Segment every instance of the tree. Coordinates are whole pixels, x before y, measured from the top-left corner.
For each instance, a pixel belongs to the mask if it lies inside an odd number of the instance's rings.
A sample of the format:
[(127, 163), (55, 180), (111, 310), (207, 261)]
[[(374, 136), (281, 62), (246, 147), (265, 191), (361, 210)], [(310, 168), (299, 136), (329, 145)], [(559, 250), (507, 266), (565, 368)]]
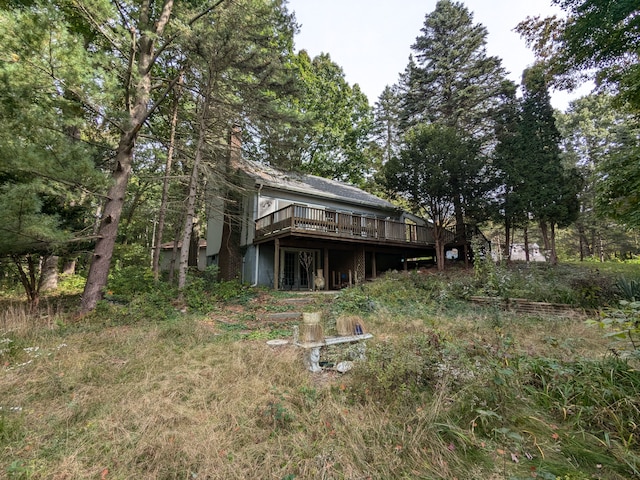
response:
[(121, 81), (121, 122), (118, 122), (119, 138), (115, 152), (115, 165), (112, 172), (112, 184), (107, 194), (94, 251), (82, 298), (81, 309), (84, 313), (94, 309), (106, 284), (129, 179), (134, 159), (134, 149), (141, 131), (150, 117), (165, 99), (179, 78), (157, 78), (157, 68), (162, 57), (172, 55), (171, 48), (180, 37), (196, 23), (209, 14), (225, 0), (218, 0), (205, 4), (196, 11), (186, 8), (174, 10), (174, 0), (165, 0), (158, 7), (148, 0), (141, 0), (140, 3), (122, 4), (102, 4), (100, 9), (78, 8), (76, 12), (99, 40), (101, 54), (110, 51), (118, 61), (117, 67)]
[(386, 188), (392, 193), (408, 202), (416, 214), (424, 214), (431, 220), (435, 238), (437, 264), (439, 271), (444, 269), (446, 233), (447, 227), (451, 225), (455, 216), (456, 188), (454, 184), (458, 181), (458, 171), (468, 158), (474, 158), (477, 154), (478, 146), (476, 142), (461, 137), (454, 128), (437, 124), (417, 125), (407, 133), (406, 142), (399, 155), (388, 162), (384, 167)]
[(351, 86), (346, 82), (342, 68), (331, 60), (330, 56), (324, 53), (311, 59), (306, 51), (302, 50), (293, 59), (299, 81), (297, 95), (287, 107), (294, 116), (280, 127), (270, 124), (271, 136), (265, 137), (266, 143), (262, 148), (262, 156), (264, 160), (286, 169), (295, 169), (323, 177), (359, 184), (363, 183), (366, 172), (370, 170), (369, 161), (365, 153), (368, 147), (368, 138), (372, 123), (371, 111), (367, 98), (357, 85)]
[(589, 71), (593, 72), (598, 83), (611, 85), (617, 92), (621, 103), (630, 105), (636, 111), (640, 109), (640, 66), (638, 59), (640, 52), (640, 10), (636, 0), (552, 0), (554, 4), (558, 5), (569, 14), (566, 19), (551, 17), (543, 19), (539, 17), (529, 18), (518, 25), (517, 30), (533, 48), (539, 60), (545, 63), (550, 80), (561, 87), (572, 88), (585, 77), (589, 77)]
[(576, 219), (579, 209), (577, 195), (581, 187), (581, 179), (575, 169), (565, 169), (562, 164), (560, 152), (560, 134), (556, 126), (544, 73), (541, 68), (532, 67), (524, 72), (523, 77), (524, 91), (520, 124), (521, 155), (527, 166), (528, 178), (524, 196), (530, 207), (530, 213), (539, 223), (545, 244), (545, 248), (550, 251), (550, 263), (558, 263), (555, 243), (555, 226), (569, 226)]
[(380, 164), (383, 165), (398, 154), (401, 144), (400, 120), (401, 112), (400, 106), (401, 98), (398, 87), (394, 87), (386, 86), (375, 105), (373, 110), (374, 122), (372, 130), (372, 135), (376, 143), (380, 146), (381, 158)]
[[(499, 58), (486, 55), (487, 30), (483, 25), (473, 23), (473, 16), (463, 4), (446, 0), (440, 0), (432, 13), (426, 15), (423, 27), (412, 48), (416, 57), (411, 59), (403, 78), (404, 99), (403, 104), (403, 124), (408, 127), (422, 123), (437, 123), (457, 129), (461, 134), (478, 141), (486, 155), (495, 142), (495, 114), (514, 87), (506, 78), (506, 73)], [(449, 184), (458, 191), (451, 193), (455, 202), (456, 222), (456, 235), (461, 242), (465, 239), (465, 217), (472, 219), (482, 211), (482, 203), (487, 197), (490, 186), (482, 157), (465, 159), (466, 168), (457, 169), (460, 176)], [(473, 196), (463, 190), (468, 185), (473, 185)]]
[[(625, 237), (619, 233), (623, 228), (612, 220), (623, 212), (613, 207), (615, 203), (612, 198), (604, 194), (610, 185), (627, 182), (634, 174), (624, 167), (627, 161), (633, 162), (634, 154), (618, 156), (617, 151), (632, 151), (637, 137), (637, 123), (631, 115), (614, 107), (613, 97), (608, 94), (594, 94), (575, 100), (570, 104), (566, 113), (557, 115), (557, 123), (562, 136), (562, 146), (565, 164), (576, 166), (584, 180), (584, 186), (579, 195), (580, 207), (580, 214), (575, 224), (578, 248), (581, 260), (585, 257), (603, 258), (605, 252), (600, 246), (610, 245), (615, 239)], [(636, 212), (634, 207), (630, 213)], [(631, 139), (631, 146), (627, 143)]]
[[(516, 228), (526, 229), (529, 223), (530, 201), (527, 197), (529, 179), (531, 174), (525, 155), (523, 155), (522, 134), (520, 130), (521, 112), (521, 103), (516, 97), (514, 91), (510, 101), (504, 103), (500, 111), (499, 119), (496, 125), (496, 133), (497, 143), (492, 157), (496, 181), (494, 218), (503, 222), (505, 234), (505, 258), (509, 258), (510, 254), (511, 238)], [(524, 250), (528, 256), (528, 248)]]
[[(262, 126), (277, 122), (288, 114), (278, 111), (283, 101), (291, 100), (294, 69), (291, 63), (293, 44), (294, 22), (284, 3), (261, 0), (247, 0), (228, 4), (219, 10), (215, 23), (198, 26), (187, 51), (191, 63), (186, 70), (186, 83), (190, 90), (196, 110), (192, 122), (190, 142), (195, 146), (192, 157), (188, 163), (189, 181), (185, 202), (181, 257), (178, 284), (180, 290), (185, 286), (188, 262), (188, 246), (192, 241), (192, 229), (206, 193), (214, 192), (227, 203), (224, 211), (226, 232), (230, 235), (237, 230), (239, 217), (233, 213), (237, 204), (232, 197), (237, 196), (239, 187), (232, 178), (236, 166), (229, 163), (229, 150), (233, 148), (227, 141), (229, 132), (243, 125), (260, 135)], [(232, 242), (231, 249), (239, 249), (239, 242)], [(227, 273), (221, 264), (221, 275)]]
[(92, 126), (85, 111), (68, 98), (74, 89), (85, 88), (89, 96), (99, 97), (100, 93), (92, 84), (96, 74), (92, 64), (77, 36), (61, 19), (61, 13), (48, 5), (37, 11), (28, 9), (0, 10), (0, 37), (6, 57), (0, 60), (0, 116), (3, 120), (0, 125), (0, 223), (0, 256), (10, 258), (32, 306), (37, 306), (43, 279), (42, 272), (47, 260), (58, 254), (73, 252), (86, 245), (89, 236), (85, 230), (90, 225), (89, 214), (93, 193), (100, 184), (100, 175), (94, 163), (100, 150), (90, 144)]

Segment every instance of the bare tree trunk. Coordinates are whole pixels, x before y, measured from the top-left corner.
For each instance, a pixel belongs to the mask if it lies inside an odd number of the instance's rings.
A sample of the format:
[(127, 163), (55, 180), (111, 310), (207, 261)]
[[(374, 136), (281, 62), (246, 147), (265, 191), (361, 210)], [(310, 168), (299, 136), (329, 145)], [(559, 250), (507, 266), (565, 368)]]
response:
[(74, 258), (72, 259), (66, 259), (64, 262), (62, 272), (65, 275), (70, 275), (75, 274), (76, 264), (76, 259)]
[(459, 195), (455, 195), (454, 198), (455, 225), (455, 239), (457, 243), (466, 242), (466, 235), (462, 202)]
[(58, 286), (58, 265), (59, 257), (54, 255), (43, 259), (42, 263), (41, 272), (41, 286), (40, 290), (41, 292), (56, 290)]
[(435, 243), (436, 255), (436, 263), (438, 271), (444, 271), (445, 267), (445, 247), (444, 242), (443, 227), (438, 225), (434, 224), (433, 229)]
[[(40, 298), (40, 292), (42, 284), (42, 278), (40, 266), (46, 263), (49, 257), (47, 254), (40, 257), (38, 262), (36, 262), (33, 255), (29, 254), (23, 257), (18, 255), (12, 255), (11, 257), (18, 271), (19, 277), (29, 301), (31, 311), (35, 311), (38, 306)], [(23, 260), (26, 260), (26, 272), (25, 269)]]
[(550, 263), (553, 265), (557, 265), (558, 261), (557, 253), (556, 248), (556, 241), (555, 243), (556, 236), (555, 227), (555, 223), (551, 223), (551, 228), (550, 243), (551, 241), (550, 247), (551, 245), (550, 253)]
[(510, 235), (511, 233), (511, 225), (509, 220), (505, 220), (505, 240), (504, 253), (506, 261), (508, 262), (510, 261), (511, 245)]
[(98, 235), (81, 302), (81, 312), (88, 312), (94, 309), (103, 294), (102, 290), (106, 285), (112, 256), (118, 230), (118, 226), (124, 203), (128, 181), (132, 163), (132, 152), (134, 144), (134, 138), (130, 135), (122, 135), (116, 157), (116, 167), (112, 174), (114, 182), (108, 192), (102, 220), (98, 231)]
[(171, 255), (169, 268), (168, 281), (172, 285), (174, 282), (175, 273), (176, 267), (176, 261), (179, 257), (179, 241), (178, 236), (180, 232), (180, 227), (177, 221), (176, 226), (174, 234), (174, 240)]
[(182, 244), (180, 252), (180, 256), (178, 282), (178, 289), (181, 290), (185, 287), (188, 268), (189, 252), (189, 248), (194, 221), (200, 163), (202, 159), (204, 147), (206, 142), (207, 112), (208, 113), (211, 84), (212, 79), (208, 78), (206, 89), (203, 95), (203, 101), (199, 124), (199, 130), (194, 161), (190, 178), (183, 230)]
[[(150, 113), (151, 71), (156, 60), (154, 52), (154, 41), (163, 31), (170, 18), (173, 6), (173, 0), (165, 0), (159, 18), (154, 22), (150, 17), (150, 6), (147, 0), (141, 8), (139, 26), (142, 33), (137, 43), (134, 29), (132, 29), (132, 40), (131, 62), (136, 51), (138, 52), (137, 65), (138, 80), (133, 93), (133, 102), (128, 94), (125, 101), (129, 109), (129, 118), (121, 133), (116, 153), (115, 167), (112, 173), (113, 183), (108, 192), (101, 223), (98, 230), (97, 239), (81, 303), (81, 312), (85, 313), (94, 309), (101, 298), (107, 282), (110, 265), (126, 194), (127, 186), (133, 163), (133, 150), (139, 133)], [(130, 77), (124, 81), (129, 82)]]
[(183, 81), (183, 75), (181, 75), (175, 95), (174, 102), (172, 108), (172, 113), (170, 129), (170, 136), (165, 167), (165, 173), (163, 181), (162, 197), (158, 217), (158, 222), (157, 233), (155, 242), (153, 255), (152, 268), (154, 275), (154, 279), (157, 281), (159, 277), (159, 262), (167, 209), (169, 193), (169, 182), (172, 166), (175, 147), (175, 139), (177, 126), (179, 102), (181, 94), (181, 89)]
[(544, 221), (540, 221), (539, 224), (543, 240), (544, 246), (544, 250), (546, 251), (550, 251), (551, 249), (551, 242), (549, 236), (549, 225)]
[(526, 225), (525, 224), (523, 233), (524, 237), (525, 260), (527, 264), (528, 263), (530, 262), (529, 245), (528, 234), (528, 226)]

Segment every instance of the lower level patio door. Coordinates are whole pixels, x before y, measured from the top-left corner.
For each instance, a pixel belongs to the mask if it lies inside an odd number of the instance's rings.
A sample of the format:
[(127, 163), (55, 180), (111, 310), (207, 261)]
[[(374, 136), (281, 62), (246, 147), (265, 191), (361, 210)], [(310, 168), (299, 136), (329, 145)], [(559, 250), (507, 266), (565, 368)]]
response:
[(313, 278), (319, 256), (319, 250), (282, 249), (280, 259), (281, 272), (279, 285), (282, 290), (309, 290), (313, 289)]

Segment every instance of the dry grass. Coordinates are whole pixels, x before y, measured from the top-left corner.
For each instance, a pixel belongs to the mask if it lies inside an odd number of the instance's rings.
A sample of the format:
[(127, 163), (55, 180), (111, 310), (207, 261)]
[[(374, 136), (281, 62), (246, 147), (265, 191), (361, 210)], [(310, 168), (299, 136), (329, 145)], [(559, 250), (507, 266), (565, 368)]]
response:
[[(304, 370), (300, 352), (291, 346), (270, 347), (262, 340), (247, 340), (216, 327), (216, 318), (201, 319), (187, 316), (175, 322), (109, 326), (82, 324), (52, 331), (50, 323), (35, 325), (26, 317), (7, 315), (0, 334), (12, 339), (15, 347), (1, 356), (4, 365), (0, 373), (0, 474), (13, 478), (52, 479), (381, 479), (404, 478), (447, 479), (499, 479), (518, 465), (506, 459), (501, 444), (477, 437), (473, 424), (454, 424), (458, 399), (469, 393), (443, 377), (418, 396), (399, 397), (387, 403), (358, 390), (358, 371), (343, 375), (330, 371), (315, 375)], [(557, 319), (516, 319), (489, 312), (461, 312), (453, 317), (435, 315), (410, 319), (383, 310), (366, 319), (368, 329), (376, 335), (374, 344), (438, 331), (439, 336), (466, 352), (481, 345), (501, 354), (505, 337), (510, 337), (510, 353), (570, 358), (587, 351), (598, 355), (606, 350), (600, 332), (588, 329), (580, 321)], [(549, 456), (553, 451), (553, 440), (540, 443)]]

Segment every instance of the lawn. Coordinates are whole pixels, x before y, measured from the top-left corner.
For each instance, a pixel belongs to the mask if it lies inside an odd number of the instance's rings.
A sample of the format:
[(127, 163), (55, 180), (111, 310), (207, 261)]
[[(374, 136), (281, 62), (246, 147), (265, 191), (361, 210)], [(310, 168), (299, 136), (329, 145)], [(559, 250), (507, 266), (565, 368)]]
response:
[[(243, 288), (240, 296), (227, 294), (225, 301), (197, 296), (200, 309), (172, 305), (159, 308), (157, 295), (124, 303), (103, 303), (95, 314), (81, 319), (50, 311), (40, 319), (19, 314), (19, 308), (3, 315), (0, 326), (0, 477), (34, 479), (415, 479), (640, 479), (640, 374), (636, 360), (624, 359), (603, 330), (587, 321), (593, 313), (578, 306), (573, 316), (525, 316), (493, 308), (481, 308), (466, 301), (465, 296), (489, 291), (502, 281), (518, 290), (524, 282), (518, 272), (493, 272), (495, 285), (488, 287), (480, 272), (461, 271), (443, 275), (391, 275), (360, 287), (343, 290), (336, 296), (310, 294), (311, 307), (322, 311), (325, 330), (330, 333), (339, 315), (357, 315), (375, 337), (368, 343), (367, 358), (345, 374), (328, 369), (316, 375), (305, 370), (300, 351), (289, 344), (272, 348), (266, 341), (275, 338), (291, 339), (292, 320), (270, 320), (269, 313), (290, 311), (298, 307), (282, 293)], [(598, 292), (589, 272), (568, 278), (564, 275), (527, 272), (532, 292), (542, 292), (541, 281), (553, 289), (561, 283)], [(348, 347), (334, 347), (322, 356), (329, 365), (350, 355)]]

